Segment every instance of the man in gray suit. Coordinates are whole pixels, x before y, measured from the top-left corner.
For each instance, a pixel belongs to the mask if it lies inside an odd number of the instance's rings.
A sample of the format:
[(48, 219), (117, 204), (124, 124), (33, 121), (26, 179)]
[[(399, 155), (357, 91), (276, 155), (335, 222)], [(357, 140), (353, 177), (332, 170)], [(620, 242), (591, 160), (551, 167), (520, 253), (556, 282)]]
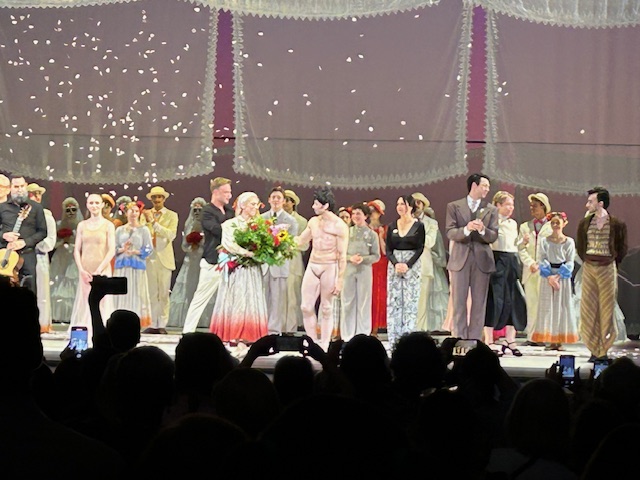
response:
[[(490, 180), (486, 175), (475, 173), (467, 178), (468, 195), (464, 198), (447, 204), (446, 221), (446, 232), (448, 239), (452, 242), (450, 255), (447, 267), (450, 273), (453, 314), (453, 336), (465, 339), (474, 339), (481, 340), (485, 321), (487, 295), (490, 277), (495, 268), (493, 253), (489, 245), (498, 238), (498, 212), (494, 206), (483, 202), (490, 189)], [(472, 302), (470, 316), (467, 323), (467, 298), (470, 290)]]
[[(266, 266), (266, 273), (263, 269), (264, 276), (265, 294), (267, 304), (268, 320), (268, 334), (281, 334), (283, 322), (286, 317), (287, 309), (287, 278), (289, 275), (289, 259), (281, 266)], [(291, 236), (296, 236), (298, 232), (298, 224), (295, 218), (283, 209), (285, 196), (282, 188), (278, 186), (273, 188), (270, 193), (268, 201), (271, 207), (269, 211), (263, 213), (262, 217), (266, 219), (272, 219), (276, 225), (284, 224), (288, 227), (288, 231)]]

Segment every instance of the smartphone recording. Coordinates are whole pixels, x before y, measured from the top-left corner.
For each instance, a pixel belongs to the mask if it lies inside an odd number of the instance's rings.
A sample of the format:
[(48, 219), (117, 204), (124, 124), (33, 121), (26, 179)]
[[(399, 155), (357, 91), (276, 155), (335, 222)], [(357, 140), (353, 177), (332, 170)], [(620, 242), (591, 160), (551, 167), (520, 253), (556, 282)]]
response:
[(94, 275), (91, 283), (93, 286), (100, 287), (105, 293), (110, 294), (127, 294), (128, 290), (127, 279), (126, 277), (110, 277), (99, 275)]
[(281, 335), (276, 338), (276, 346), (279, 351), (300, 351), (302, 344), (302, 338), (294, 335)]
[(68, 348), (73, 350), (77, 352), (77, 353), (81, 353), (88, 348), (88, 332), (87, 327), (81, 326), (75, 326), (71, 327), (69, 343), (68, 344)]
[(594, 373), (593, 378), (598, 378), (601, 374), (610, 364), (610, 359), (605, 359), (607, 360), (596, 360), (594, 363), (594, 368), (593, 366)]
[(569, 386), (573, 384), (575, 380), (575, 356), (571, 355), (561, 355), (560, 357), (559, 364), (561, 371), (564, 386)]

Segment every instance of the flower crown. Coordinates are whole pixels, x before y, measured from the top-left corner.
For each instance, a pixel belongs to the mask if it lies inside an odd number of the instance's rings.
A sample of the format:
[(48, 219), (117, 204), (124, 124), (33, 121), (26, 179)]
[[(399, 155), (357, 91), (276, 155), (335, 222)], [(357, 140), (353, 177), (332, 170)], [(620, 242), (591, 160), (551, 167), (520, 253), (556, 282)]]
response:
[(560, 217), (566, 222), (568, 222), (568, 218), (565, 212), (561, 211), (563, 212), (551, 212), (546, 215), (547, 220), (549, 221), (554, 217)]
[(121, 213), (125, 213), (127, 209), (131, 208), (136, 205), (141, 212), (144, 208), (144, 203), (140, 200), (136, 200), (138, 201), (134, 201), (123, 203), (121, 203), (118, 207)]

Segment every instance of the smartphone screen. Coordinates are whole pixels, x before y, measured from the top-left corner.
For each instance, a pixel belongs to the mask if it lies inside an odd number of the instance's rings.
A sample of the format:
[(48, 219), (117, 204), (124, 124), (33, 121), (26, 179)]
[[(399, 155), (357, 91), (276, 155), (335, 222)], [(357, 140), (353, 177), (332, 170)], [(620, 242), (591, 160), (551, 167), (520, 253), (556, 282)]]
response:
[(594, 372), (594, 378), (598, 378), (602, 372), (606, 369), (609, 364), (609, 361), (604, 360), (606, 361), (596, 361), (593, 368)]
[(88, 348), (88, 331), (86, 327), (79, 327), (75, 326), (71, 328), (71, 331), (69, 343), (69, 347), (77, 352), (82, 352)]
[(565, 385), (569, 385), (573, 384), (575, 375), (575, 357), (572, 355), (561, 355), (559, 363), (562, 372), (562, 376)]
[(301, 337), (289, 335), (283, 335), (277, 337), (276, 342), (277, 347), (279, 351), (299, 351), (302, 345), (302, 341)]

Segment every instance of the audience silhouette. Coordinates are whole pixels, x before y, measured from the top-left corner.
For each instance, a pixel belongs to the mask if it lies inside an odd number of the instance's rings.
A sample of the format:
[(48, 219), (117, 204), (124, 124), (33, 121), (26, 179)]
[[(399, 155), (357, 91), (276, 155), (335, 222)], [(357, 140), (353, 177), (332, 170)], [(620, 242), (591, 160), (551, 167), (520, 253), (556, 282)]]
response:
[[(630, 358), (618, 358), (597, 378), (582, 379), (578, 371), (573, 386), (564, 387), (556, 364), (551, 366), (545, 378), (517, 382), (501, 367), (498, 357), (482, 342), (462, 354), (454, 347), (459, 338), (447, 338), (440, 345), (424, 331), (402, 335), (393, 346), (390, 360), (379, 338), (356, 334), (349, 342), (333, 341), (326, 352), (306, 335), (300, 337), (298, 352), (279, 352), (278, 335), (267, 335), (254, 342), (239, 362), (214, 333), (183, 334), (175, 350), (175, 360), (157, 346), (140, 345), (140, 321), (135, 312), (116, 310), (104, 324), (96, 307), (107, 290), (97, 281), (89, 297), (94, 335), (92, 347), (81, 354), (67, 348), (55, 369), (44, 362), (36, 299), (31, 291), (0, 280), (0, 302), (7, 307), (0, 319), (13, 338), (6, 345), (9, 360), (0, 366), (0, 471), (8, 478), (64, 478), (79, 470), (96, 479), (129, 478), (156, 478), (198, 475), (206, 467), (215, 476), (301, 478), (400, 478), (421, 471), (429, 478), (502, 479), (581, 479), (625, 477), (634, 471), (640, 420), (640, 368)], [(259, 357), (280, 354), (271, 378), (255, 365)]]

